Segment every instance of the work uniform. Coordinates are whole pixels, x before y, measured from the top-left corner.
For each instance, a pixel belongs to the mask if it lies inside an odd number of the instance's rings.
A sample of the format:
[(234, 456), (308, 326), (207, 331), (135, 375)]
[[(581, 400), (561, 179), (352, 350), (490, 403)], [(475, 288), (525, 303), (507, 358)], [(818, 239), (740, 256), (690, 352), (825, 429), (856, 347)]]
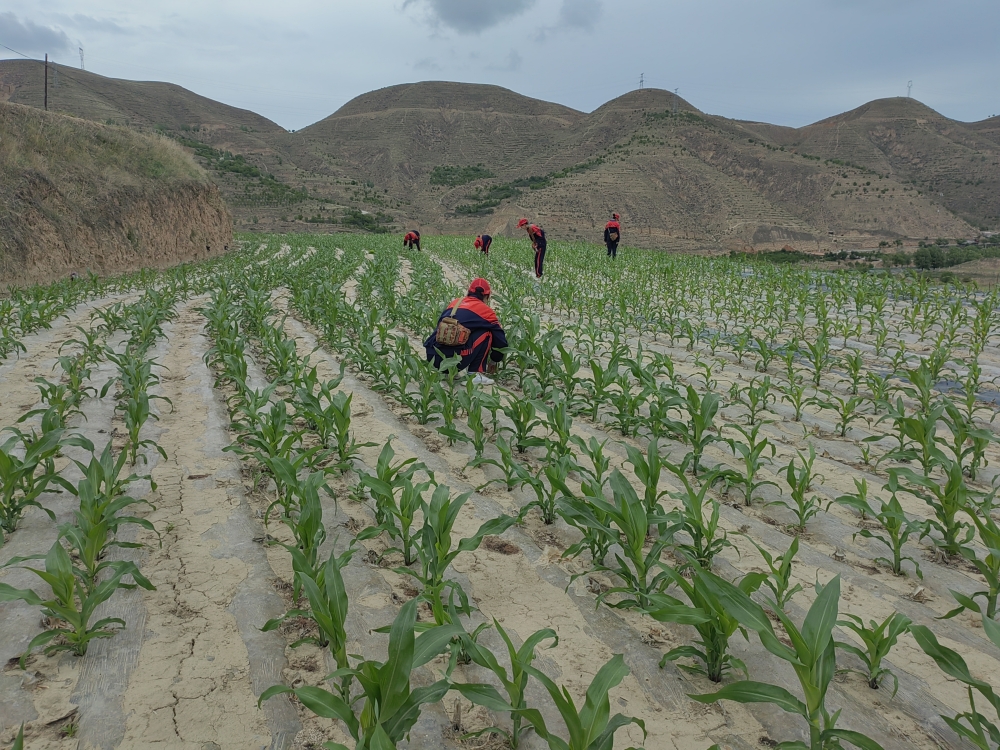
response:
[(477, 296), (469, 295), (459, 300), (453, 300), (439, 317), (439, 323), (446, 316), (450, 316), (457, 301), (459, 304), (454, 316), (458, 322), (470, 331), (468, 341), (463, 346), (441, 346), (437, 344), (437, 326), (434, 332), (424, 343), (427, 359), (439, 367), (443, 357), (462, 356), (458, 369), (481, 373), (485, 372), (489, 361), (500, 362), (503, 358), (503, 354), (495, 349), (504, 349), (508, 346), (504, 331), (494, 311)]
[(488, 255), (490, 246), (492, 242), (492, 237), (486, 233), (477, 237), (474, 242), (474, 247), (482, 252), (486, 255)]
[(542, 278), (543, 272), (543, 265), (547, 244), (544, 230), (536, 225), (532, 224), (527, 229), (528, 235), (531, 240), (535, 253), (535, 272), (536, 278)]
[(415, 247), (420, 252), (420, 235), (419, 231), (413, 230), (406, 234), (403, 239), (403, 245), (411, 250)]
[(606, 244), (608, 257), (616, 258), (617, 248), (621, 238), (621, 229), (619, 221), (613, 219), (606, 224), (604, 231), (604, 243)]

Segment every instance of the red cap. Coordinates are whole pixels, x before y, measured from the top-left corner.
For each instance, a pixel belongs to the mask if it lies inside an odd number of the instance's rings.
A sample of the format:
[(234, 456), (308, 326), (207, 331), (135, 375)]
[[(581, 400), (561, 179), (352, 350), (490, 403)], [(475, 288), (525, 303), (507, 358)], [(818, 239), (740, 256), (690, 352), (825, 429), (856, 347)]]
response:
[(617, 222), (620, 218), (618, 213), (613, 213), (613, 219)]
[(522, 228), (528, 225), (529, 221), (525, 218), (521, 218), (518, 222), (517, 226), (518, 228)]
[(477, 236), (474, 241), (474, 247), (479, 249), (482, 245), (482, 241), (481, 236)]
[(491, 296), (491, 288), (489, 282), (485, 279), (480, 277), (473, 280), (469, 285), (468, 294), (474, 294), (478, 293), (487, 296)]

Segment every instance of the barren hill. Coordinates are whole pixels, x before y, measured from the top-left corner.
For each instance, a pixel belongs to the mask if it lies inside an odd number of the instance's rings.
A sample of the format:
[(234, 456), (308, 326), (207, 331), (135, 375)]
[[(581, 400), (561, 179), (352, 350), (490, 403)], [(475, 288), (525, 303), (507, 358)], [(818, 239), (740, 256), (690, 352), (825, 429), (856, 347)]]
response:
[(223, 252), (232, 238), (232, 218), (215, 185), (183, 149), (166, 137), (136, 133), (126, 128), (90, 122), (7, 102), (0, 104), (0, 284), (38, 282), (90, 271), (105, 273), (147, 267), (162, 267)]
[[(541, 221), (553, 238), (597, 238), (610, 211), (622, 213), (627, 243), (671, 249), (768, 248), (790, 243), (804, 249), (873, 246), (881, 242), (976, 236), (980, 228), (999, 229), (1000, 117), (969, 125), (950, 120), (912, 99), (882, 99), (801, 129), (709, 116), (670, 92), (646, 88), (620, 96), (588, 114), (488, 85), (430, 82), (393, 86), (359, 96), (328, 117), (293, 134), (262, 118), (209, 100), (171, 85), (114, 81), (78, 71), (63, 73), (57, 105), (84, 117), (98, 118), (113, 105), (119, 117), (137, 127), (158, 128), (178, 138), (210, 167), (241, 228), (275, 229), (364, 227), (397, 230), (406, 226), (433, 232), (511, 232), (518, 216), (530, 215)], [(6, 81), (11, 100), (38, 103), (40, 76), (26, 63), (0, 62), (0, 87)]]

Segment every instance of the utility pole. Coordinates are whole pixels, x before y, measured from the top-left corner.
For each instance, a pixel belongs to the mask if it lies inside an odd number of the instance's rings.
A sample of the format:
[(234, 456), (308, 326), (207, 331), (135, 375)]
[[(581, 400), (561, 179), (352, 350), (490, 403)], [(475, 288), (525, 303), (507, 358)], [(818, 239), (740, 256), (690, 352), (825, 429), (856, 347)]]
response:
[(678, 108), (679, 88), (675, 88), (674, 92), (675, 96), (673, 102), (673, 114), (676, 115)]
[(80, 65), (81, 70), (85, 70), (84, 61), (84, 51), (82, 47), (79, 47)]
[(48, 87), (48, 55), (46, 52), (45, 56), (44, 71), (44, 110), (47, 111)]
[(644, 87), (644, 73), (640, 74), (639, 88), (641, 91)]

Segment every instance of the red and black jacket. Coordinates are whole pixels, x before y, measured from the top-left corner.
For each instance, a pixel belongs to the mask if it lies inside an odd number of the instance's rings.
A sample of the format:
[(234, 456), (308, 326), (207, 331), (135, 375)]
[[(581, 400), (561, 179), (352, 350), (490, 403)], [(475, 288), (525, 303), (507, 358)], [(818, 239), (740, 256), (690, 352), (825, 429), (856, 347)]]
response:
[(490, 246), (492, 242), (492, 237), (486, 233), (476, 238), (474, 242), (474, 247), (488, 254)]
[(420, 235), (418, 231), (414, 230), (406, 234), (403, 239), (403, 245), (412, 249), (414, 246), (420, 251)]
[(485, 367), (487, 357), (495, 361), (501, 361), (504, 355), (495, 349), (505, 349), (508, 345), (504, 330), (501, 326), (495, 312), (478, 297), (469, 295), (460, 300), (453, 300), (442, 313), (438, 322), (446, 316), (450, 316), (452, 308), (459, 301), (455, 316), (459, 323), (471, 331), (467, 344), (460, 346), (439, 346), (436, 338), (437, 326), (431, 335), (424, 343), (428, 359), (439, 363), (438, 349), (446, 358), (457, 354), (462, 357), (461, 369), (474, 369), (481, 372)]
[(539, 226), (532, 224), (527, 228), (528, 235), (534, 247), (539, 250), (545, 250), (547, 244), (544, 230)]
[[(621, 239), (621, 229), (619, 221), (612, 220), (607, 223), (604, 230), (604, 240), (605, 244), (617, 244)], [(612, 231), (616, 232), (617, 238), (614, 240), (611, 236)]]

